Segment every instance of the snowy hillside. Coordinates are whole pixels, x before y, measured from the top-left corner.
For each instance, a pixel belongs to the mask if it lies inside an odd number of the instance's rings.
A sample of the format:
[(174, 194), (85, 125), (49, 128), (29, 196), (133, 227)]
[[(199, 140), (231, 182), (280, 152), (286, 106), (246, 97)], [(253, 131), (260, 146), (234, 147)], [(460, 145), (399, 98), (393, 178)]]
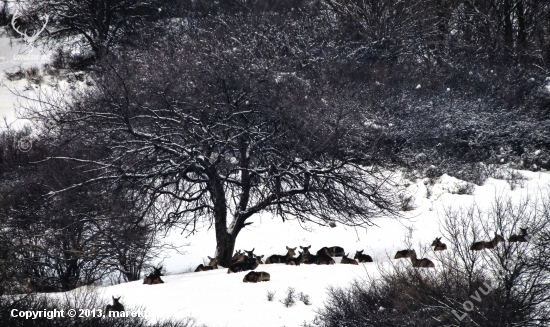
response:
[[(476, 186), (473, 195), (458, 195), (456, 188), (465, 183), (445, 174), (429, 187), (431, 195), (427, 198), (427, 187), (424, 180), (409, 182), (403, 180), (401, 185), (407, 185), (406, 190), (414, 199), (415, 210), (406, 212), (406, 219), (397, 220), (388, 218), (375, 221), (377, 226), (366, 229), (356, 229), (339, 226), (335, 228), (307, 226), (305, 231), (295, 222), (285, 222), (267, 215), (257, 217), (238, 238), (237, 248), (249, 250), (255, 247), (255, 255), (285, 254), (285, 247), (311, 246), (312, 253), (324, 246), (342, 246), (352, 257), (356, 250), (363, 250), (373, 257), (375, 262), (355, 266), (339, 264), (340, 257), (335, 265), (327, 266), (304, 265), (297, 267), (279, 264), (259, 266), (256, 270), (270, 273), (272, 281), (253, 284), (241, 282), (246, 273), (227, 274), (227, 270), (222, 268), (216, 271), (179, 274), (183, 271), (193, 269), (215, 250), (214, 230), (205, 230), (185, 239), (176, 232), (168, 238), (174, 243), (191, 243), (182, 249), (187, 254), (165, 253), (167, 257), (162, 263), (169, 272), (162, 285), (143, 285), (141, 281), (96, 288), (108, 304), (112, 296), (121, 296), (121, 301), (129, 311), (131, 307), (144, 307), (151, 319), (194, 317), (201, 323), (214, 327), (261, 326), (300, 326), (305, 322), (311, 323), (315, 316), (315, 310), (324, 304), (327, 286), (347, 286), (351, 280), (378, 276), (380, 266), (391, 267), (388, 262), (397, 250), (404, 248), (405, 237), (410, 235), (414, 246), (418, 252), (421, 245), (429, 245), (435, 237), (441, 236), (440, 221), (444, 207), (460, 208), (474, 203), (486, 209), (497, 196), (505, 196), (518, 200), (528, 195), (533, 196), (547, 193), (550, 189), (550, 173), (521, 171), (525, 179), (523, 186), (512, 191), (507, 181), (489, 178), (483, 186)], [(288, 309), (279, 301), (284, 298), (289, 287), (309, 296), (310, 306), (299, 301)], [(437, 270), (437, 258), (431, 250), (421, 255), (434, 260)], [(276, 293), (273, 301), (267, 301), (267, 291)], [(401, 260), (398, 264), (410, 264), (408, 260)]]

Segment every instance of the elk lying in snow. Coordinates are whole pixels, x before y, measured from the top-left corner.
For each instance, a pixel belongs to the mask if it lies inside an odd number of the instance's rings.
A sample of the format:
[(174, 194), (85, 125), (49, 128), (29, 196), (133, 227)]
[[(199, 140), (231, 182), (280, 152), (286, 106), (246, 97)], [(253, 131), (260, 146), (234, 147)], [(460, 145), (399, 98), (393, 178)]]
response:
[(246, 282), (251, 282), (253, 283), (265, 281), (270, 281), (270, 274), (266, 272), (259, 272), (251, 271), (243, 278), (243, 282), (248, 283)]
[(121, 297), (115, 298), (113, 295), (112, 297), (113, 303), (111, 306), (110, 304), (106, 306), (105, 313), (106, 316), (109, 316), (109, 312), (122, 312), (125, 310), (123, 305), (119, 302), (120, 298)]
[(417, 259), (417, 256), (415, 250), (412, 250), (410, 253), (410, 258), (414, 268), (435, 268), (435, 266), (433, 262), (427, 258)]
[(344, 254), (342, 257), (341, 264), (347, 264), (358, 265), (358, 262), (356, 260), (348, 258), (348, 254)]
[(412, 250), (408, 249), (404, 250), (398, 251), (397, 252), (395, 256), (394, 259), (406, 258), (410, 258), (410, 257)]
[(440, 238), (436, 238), (432, 243), (431, 246), (434, 246), (434, 251), (442, 251), (447, 249), (447, 245), (441, 242), (441, 237), (438, 237)]
[(304, 252), (298, 251), (299, 252), (299, 256), (290, 260), (285, 264), (289, 265), (293, 265), (298, 266), (303, 263), (309, 259), (310, 255), (309, 253), (305, 253), (305, 250)]
[(287, 245), (286, 248), (288, 250), (286, 255), (285, 256), (279, 255), (273, 255), (267, 258), (265, 262), (265, 264), (279, 263), (287, 263), (294, 258), (296, 247), (294, 248), (289, 248)]
[(217, 263), (217, 259), (216, 258), (212, 258), (208, 256), (208, 257), (210, 261), (208, 265), (205, 265), (201, 264), (196, 268), (195, 272), (207, 271), (215, 269), (218, 269)]
[(317, 255), (323, 255), (331, 257), (339, 257), (344, 255), (345, 253), (343, 248), (338, 246), (334, 246), (332, 247), (324, 247), (317, 251)]
[(239, 251), (236, 251), (232, 258), (230, 262), (230, 264), (234, 264), (239, 262), (243, 262), (245, 259), (245, 252), (241, 253), (240, 249)]
[(311, 246), (310, 244), (309, 246), (305, 247), (300, 246), (300, 247), (302, 250), (304, 254), (310, 255), (310, 251), (308, 250), (312, 247)]
[(26, 288), (29, 292), (46, 293), (54, 292), (58, 291), (58, 289), (52, 286), (48, 285), (44, 285), (36, 283), (35, 281), (30, 278), (25, 282), (21, 285)]
[(494, 238), (490, 241), (489, 242), (483, 241), (475, 242), (471, 245), (470, 250), (475, 251), (477, 251), (485, 249), (491, 249), (497, 246), (499, 242), (504, 242), (504, 241), (503, 237), (494, 232)]
[(519, 235), (514, 235), (516, 234), (511, 235), (509, 239), (507, 240), (510, 242), (528, 242), (529, 237), (527, 233), (527, 228), (520, 228), (521, 232), (521, 234)]
[(356, 251), (356, 253), (354, 257), (354, 259), (361, 263), (366, 262), (373, 262), (373, 260), (370, 255), (363, 254), (364, 249), (360, 251)]
[(303, 263), (308, 264), (327, 265), (335, 264), (335, 262), (331, 257), (324, 255), (312, 255), (310, 254), (308, 259)]
[(234, 273), (243, 271), (252, 270), (256, 269), (261, 263), (263, 256), (264, 255), (260, 256), (256, 256), (252, 258), (246, 258), (244, 262), (239, 262), (231, 265), (228, 269), (228, 274), (230, 273)]
[(162, 272), (161, 274), (162, 266), (158, 267), (160, 268), (154, 268), (154, 272), (150, 274), (146, 277), (144, 279), (143, 284), (148, 284), (148, 285), (164, 283), (160, 277), (161, 276), (163, 276)]

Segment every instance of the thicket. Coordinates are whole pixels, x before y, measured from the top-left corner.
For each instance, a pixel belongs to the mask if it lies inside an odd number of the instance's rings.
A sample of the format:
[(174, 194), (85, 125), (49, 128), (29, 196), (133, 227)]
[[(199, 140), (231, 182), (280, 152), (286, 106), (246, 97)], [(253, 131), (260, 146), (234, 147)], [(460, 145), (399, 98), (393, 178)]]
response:
[[(320, 326), (328, 327), (345, 326), (353, 327), (358, 326), (465, 326), (509, 327), (514, 326), (547, 326), (550, 320), (550, 296), (548, 292), (550, 272), (550, 258), (547, 248), (550, 236), (548, 196), (527, 198), (515, 203), (511, 199), (497, 198), (491, 208), (483, 210), (476, 206), (465, 208), (446, 209), (442, 235), (449, 249), (430, 255), (437, 269), (413, 268), (408, 259), (394, 260), (390, 266), (381, 266), (381, 278), (356, 281), (346, 288), (328, 288), (329, 298), (318, 312), (316, 320)], [(507, 239), (492, 249), (471, 252), (470, 245), (475, 241), (490, 241), (496, 231)], [(508, 242), (509, 235), (518, 234), (519, 227), (528, 228), (529, 242)], [(423, 257), (433, 250), (423, 247)]]

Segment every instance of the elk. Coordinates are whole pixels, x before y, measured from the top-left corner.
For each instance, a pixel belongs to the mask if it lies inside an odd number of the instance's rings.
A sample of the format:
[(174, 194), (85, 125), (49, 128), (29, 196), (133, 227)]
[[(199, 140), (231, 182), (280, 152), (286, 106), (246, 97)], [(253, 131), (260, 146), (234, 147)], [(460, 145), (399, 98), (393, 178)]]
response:
[(257, 268), (261, 262), (263, 255), (261, 256), (256, 256), (252, 258), (247, 258), (244, 262), (240, 262), (233, 264), (228, 268), (228, 272), (226, 273), (233, 273), (250, 270), (253, 270)]
[(447, 245), (441, 242), (441, 237), (438, 237), (440, 238), (436, 238), (432, 243), (431, 246), (434, 246), (434, 251), (442, 251), (447, 249)]
[(417, 259), (417, 256), (415, 250), (411, 250), (410, 255), (410, 257), (413, 267), (418, 268), (435, 268), (435, 266), (433, 262), (427, 258)]
[[(293, 265), (298, 266), (308, 260), (310, 256), (309, 251), (307, 254), (305, 250), (304, 252), (298, 251), (299, 252), (299, 256), (296, 258), (291, 259), (290, 261), (285, 264), (289, 265)], [(306, 250), (308, 249), (307, 247)]]
[(279, 263), (287, 263), (294, 258), (296, 247), (294, 248), (289, 248), (287, 245), (286, 248), (288, 250), (286, 255), (285, 256), (279, 255), (273, 255), (267, 258), (265, 262), (265, 264)]
[(309, 247), (304, 247), (300, 246), (300, 247), (302, 250), (304, 254), (310, 255), (309, 249), (311, 248), (311, 245), (307, 246)]
[(354, 257), (354, 259), (361, 263), (366, 262), (373, 262), (373, 260), (370, 255), (363, 254), (364, 249), (360, 251), (356, 251), (356, 253)]
[(345, 253), (343, 248), (338, 246), (334, 246), (332, 247), (324, 247), (317, 251), (317, 255), (325, 255), (331, 257), (339, 257), (344, 255)]
[(345, 264), (358, 265), (358, 262), (356, 260), (348, 258), (348, 254), (344, 254), (342, 257), (341, 264)]
[(413, 250), (407, 249), (405, 250), (397, 251), (396, 256), (395, 254), (394, 259), (406, 258), (410, 258), (411, 252)]
[(253, 250), (249, 251), (245, 250), (242, 251), (244, 252), (246, 257), (251, 258), (255, 257), (254, 256), (254, 253), (253, 253), (255, 249), (254, 247)]
[(264, 255), (258, 256), (259, 255), (254, 255), (254, 258), (259, 260), (260, 265), (261, 264), (264, 264), (264, 261), (261, 259), (265, 256)]
[(328, 265), (335, 264), (335, 262), (330, 256), (322, 255), (313, 255), (309, 254), (309, 259), (303, 263), (308, 264), (312, 264), (323, 265), (321, 264)]
[(504, 242), (504, 238), (496, 233), (495, 231), (494, 233), (494, 238), (490, 241), (489, 242), (483, 241), (475, 242), (471, 245), (470, 250), (473, 251), (478, 251), (484, 249), (491, 249), (497, 246), (499, 242)]
[(253, 283), (265, 281), (270, 281), (270, 274), (266, 272), (259, 272), (251, 271), (243, 278), (243, 282), (248, 283), (246, 282), (251, 282)]
[(216, 258), (212, 258), (208, 256), (208, 257), (210, 261), (208, 265), (205, 265), (201, 264), (196, 268), (195, 272), (207, 271), (215, 269), (218, 269), (217, 263), (217, 259)]
[(105, 313), (106, 316), (109, 316), (109, 312), (122, 312), (125, 310), (124, 307), (119, 301), (121, 297), (116, 298), (113, 296), (112, 295), (113, 305), (109, 304), (106, 306)]
[(154, 268), (154, 272), (149, 274), (148, 276), (144, 278), (143, 284), (151, 285), (156, 284), (164, 283), (160, 277), (161, 276), (163, 276), (162, 272), (161, 274), (162, 266), (158, 267), (160, 268)]
[(240, 249), (239, 251), (236, 251), (231, 260), (230, 264), (234, 264), (239, 262), (243, 262), (245, 259), (245, 252), (241, 253)]
[(512, 234), (508, 240), (510, 242), (528, 242), (528, 239), (529, 237), (527, 233), (527, 228), (520, 228), (521, 234), (519, 235)]

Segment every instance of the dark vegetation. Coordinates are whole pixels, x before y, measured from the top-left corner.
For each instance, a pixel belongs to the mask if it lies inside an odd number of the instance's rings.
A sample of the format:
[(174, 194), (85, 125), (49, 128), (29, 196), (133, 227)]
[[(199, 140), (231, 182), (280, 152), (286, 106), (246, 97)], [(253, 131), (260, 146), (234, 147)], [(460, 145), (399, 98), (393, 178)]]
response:
[[(437, 252), (437, 271), (413, 267), (409, 262), (393, 261), (393, 269), (382, 269), (382, 279), (358, 280), (347, 288), (328, 288), (329, 298), (324, 307), (318, 311), (317, 323), (321, 326), (442, 326), (485, 326), (490, 327), (519, 326), (546, 326), (550, 321), (548, 285), (550, 274), (550, 259), (547, 248), (550, 234), (548, 197), (536, 200), (531, 198), (514, 205), (509, 199), (496, 199), (493, 207), (487, 214), (474, 207), (464, 210), (448, 210), (445, 215), (445, 238), (450, 242), (450, 250)], [(537, 233), (527, 242), (505, 242), (491, 249), (479, 252), (468, 250), (473, 238), (490, 238), (490, 230), (496, 228), (503, 231), (508, 235), (513, 235), (519, 226), (531, 226)]]
[[(479, 185), (489, 174), (487, 164), (506, 164), (519, 169), (550, 170), (550, 3), (532, 0), (454, 1), (333, 0), (111, 1), (70, 1), (35, 0), (21, 10), (20, 28), (40, 28), (44, 14), (50, 15), (49, 25), (38, 41), (55, 50), (53, 69), (85, 70), (90, 88), (48, 98), (22, 109), (33, 125), (18, 131), (7, 129), (0, 134), (0, 295), (30, 291), (22, 284), (33, 285), (34, 290), (64, 291), (103, 280), (130, 281), (142, 279), (158, 252), (158, 235), (176, 227), (192, 234), (202, 221), (216, 228), (218, 264), (229, 267), (238, 233), (250, 223), (247, 219), (260, 212), (270, 212), (282, 218), (327, 225), (368, 226), (377, 215), (396, 213), (399, 200), (388, 190), (384, 172), (401, 166), (431, 178), (447, 173)], [(414, 270), (403, 270), (399, 279), (387, 279), (367, 290), (334, 291), (334, 301), (363, 296), (365, 301), (341, 305), (359, 310), (377, 310), (376, 317), (397, 319), (386, 309), (407, 310), (411, 323), (426, 316), (420, 309), (443, 314), (426, 297), (401, 291), (426, 280)], [(434, 280), (426, 293), (452, 286), (453, 299), (464, 298), (463, 281), (450, 272), (447, 281)], [(10, 30), (11, 13), (4, 0), (0, 4), (0, 23)], [(493, 277), (481, 269), (470, 276), (470, 286)], [(518, 303), (506, 286), (506, 306)], [(375, 306), (371, 300), (379, 297), (390, 302)], [(531, 320), (528, 309), (517, 316)], [(413, 208), (403, 197), (402, 210)], [(383, 293), (400, 295), (393, 300)], [(501, 327), (517, 318), (506, 318)], [(512, 175), (509, 181), (522, 182)]]

